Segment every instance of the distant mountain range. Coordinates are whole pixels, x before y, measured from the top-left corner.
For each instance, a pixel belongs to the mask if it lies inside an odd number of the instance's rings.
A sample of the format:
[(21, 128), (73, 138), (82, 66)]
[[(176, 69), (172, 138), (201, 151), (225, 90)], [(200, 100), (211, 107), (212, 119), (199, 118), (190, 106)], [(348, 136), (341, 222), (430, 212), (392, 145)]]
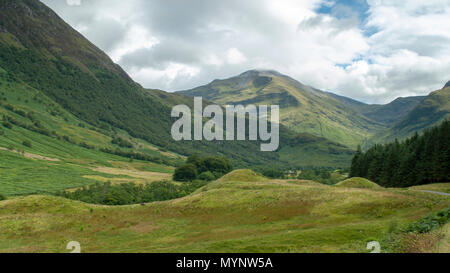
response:
[(223, 80), (216, 80), (207, 85), (184, 91), (177, 92), (188, 97), (199, 96), (222, 105), (249, 104), (270, 104), (280, 105), (281, 111), (281, 123), (296, 132), (307, 133), (326, 138), (352, 148), (360, 144), (367, 146), (396, 138), (402, 138), (437, 124), (449, 116), (450, 101), (449, 96), (450, 89), (445, 88), (426, 96), (399, 98), (386, 105), (370, 105), (352, 99), (316, 89), (305, 85), (287, 76), (275, 71), (265, 70), (250, 70), (238, 76)]

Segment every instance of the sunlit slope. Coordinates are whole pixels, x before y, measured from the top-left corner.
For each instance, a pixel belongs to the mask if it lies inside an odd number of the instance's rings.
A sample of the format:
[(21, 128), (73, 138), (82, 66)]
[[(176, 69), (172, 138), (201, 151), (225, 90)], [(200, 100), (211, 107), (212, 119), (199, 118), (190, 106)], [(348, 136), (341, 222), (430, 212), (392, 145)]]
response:
[(184, 96), (200, 96), (223, 105), (234, 104), (281, 105), (281, 123), (294, 131), (304, 133), (310, 133), (316, 136), (323, 137), (356, 149), (356, 145), (362, 143), (371, 136), (373, 132), (382, 129), (384, 125), (366, 117), (356, 110), (342, 102), (334, 95), (304, 85), (291, 78), (274, 71), (251, 70), (236, 77), (224, 80), (216, 80), (208, 85), (181, 92)]
[(53, 197), (37, 196), (18, 198), (0, 202), (0, 252), (68, 252), (65, 248), (67, 243), (74, 240), (80, 242), (84, 252), (365, 252), (367, 241), (382, 240), (385, 233), (394, 222), (400, 225), (428, 215), (431, 206), (435, 211), (450, 205), (448, 197), (412, 191), (380, 189), (359, 189), (327, 186), (308, 181), (281, 181), (262, 178), (250, 171), (243, 170), (234, 172), (182, 199), (135, 206), (117, 207), (95, 206)]

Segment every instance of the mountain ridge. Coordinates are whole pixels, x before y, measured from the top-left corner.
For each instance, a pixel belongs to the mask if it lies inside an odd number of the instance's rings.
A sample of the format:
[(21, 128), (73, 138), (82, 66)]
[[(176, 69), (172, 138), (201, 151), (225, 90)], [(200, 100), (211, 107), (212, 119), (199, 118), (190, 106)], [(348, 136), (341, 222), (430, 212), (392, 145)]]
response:
[[(357, 108), (346, 102), (337, 95), (322, 91), (303, 84), (292, 78), (272, 70), (249, 70), (237, 76), (222, 80), (216, 80), (206, 85), (189, 90), (179, 91), (178, 94), (191, 97), (198, 96), (222, 105), (231, 104), (271, 104), (280, 105), (281, 111), (281, 123), (291, 129), (299, 133), (310, 133), (317, 136), (327, 138), (353, 148), (371, 136), (368, 127), (374, 130), (380, 130), (384, 128), (383, 124), (372, 120), (361, 114)], [(364, 104), (356, 101), (354, 103)]]
[(387, 135), (392, 132), (391, 128), (397, 125), (429, 96), (400, 97), (387, 104), (369, 104), (329, 92), (322, 91), (313, 87), (305, 85), (290, 77), (271, 69), (253, 69), (227, 79), (215, 80), (208, 84), (193, 89), (176, 92), (187, 97), (200, 96), (219, 104), (278, 104), (282, 110), (281, 123), (293, 130), (300, 133), (310, 133), (317, 136), (326, 138), (353, 148), (357, 145), (369, 146), (373, 143), (377, 143), (380, 135)]

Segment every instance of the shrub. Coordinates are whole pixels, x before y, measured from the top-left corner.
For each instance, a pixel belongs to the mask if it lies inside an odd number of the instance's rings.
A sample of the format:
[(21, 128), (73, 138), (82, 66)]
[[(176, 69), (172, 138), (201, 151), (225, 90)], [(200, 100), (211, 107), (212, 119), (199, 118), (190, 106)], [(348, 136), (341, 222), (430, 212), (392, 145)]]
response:
[[(198, 178), (198, 179), (206, 181), (211, 181), (219, 178), (233, 170), (233, 166), (230, 160), (224, 157), (204, 157), (197, 155), (193, 155), (188, 158), (185, 164), (175, 170), (174, 181), (191, 181)], [(200, 173), (201, 174), (206, 173), (201, 178), (196, 175)], [(196, 174), (194, 178), (193, 176), (194, 172)], [(186, 167), (187, 164), (190, 167)]]
[(5, 195), (4, 197), (4, 195), (0, 193), (0, 201), (6, 200), (7, 199)]
[(267, 169), (262, 172), (263, 175), (269, 178), (279, 178), (281, 179), (285, 178), (284, 172), (279, 170), (273, 169)]
[(199, 180), (208, 181), (212, 181), (216, 179), (216, 177), (212, 172), (208, 171), (206, 172), (201, 173), (198, 177)]
[(427, 233), (442, 226), (443, 226), (449, 222), (450, 212), (450, 208), (447, 208), (447, 209), (440, 211), (418, 221), (413, 223), (409, 226), (407, 230), (408, 232), (423, 233)]
[(129, 141), (120, 137), (116, 137), (110, 142), (113, 144), (115, 144), (123, 148), (133, 148), (133, 144)]
[(184, 164), (176, 169), (174, 174), (173, 179), (176, 181), (191, 181), (196, 179), (198, 174), (196, 166), (192, 164)]

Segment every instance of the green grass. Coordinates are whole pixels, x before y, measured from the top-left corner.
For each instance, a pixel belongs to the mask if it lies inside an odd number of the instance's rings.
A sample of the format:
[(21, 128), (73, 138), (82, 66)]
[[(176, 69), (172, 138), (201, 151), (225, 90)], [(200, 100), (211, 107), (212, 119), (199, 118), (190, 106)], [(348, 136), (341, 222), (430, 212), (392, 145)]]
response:
[(411, 187), (410, 190), (429, 191), (434, 191), (438, 192), (449, 193), (450, 195), (450, 183), (439, 183), (437, 184), (433, 184), (418, 186)]
[(335, 185), (338, 187), (358, 188), (369, 189), (381, 189), (382, 187), (375, 183), (371, 181), (364, 178), (356, 177), (355, 177), (343, 181)]
[(142, 205), (118, 207), (96, 206), (49, 196), (34, 196), (14, 198), (0, 202), (0, 252), (66, 252), (65, 247), (69, 241), (80, 241), (83, 252), (367, 252), (365, 248), (368, 241), (377, 240), (382, 241), (394, 221), (402, 227), (429, 214), (431, 203), (434, 211), (449, 207), (450, 201), (445, 197), (412, 191), (385, 189), (378, 190), (329, 186), (303, 181), (268, 180), (257, 176), (251, 171), (236, 171), (190, 195), (180, 199)]

